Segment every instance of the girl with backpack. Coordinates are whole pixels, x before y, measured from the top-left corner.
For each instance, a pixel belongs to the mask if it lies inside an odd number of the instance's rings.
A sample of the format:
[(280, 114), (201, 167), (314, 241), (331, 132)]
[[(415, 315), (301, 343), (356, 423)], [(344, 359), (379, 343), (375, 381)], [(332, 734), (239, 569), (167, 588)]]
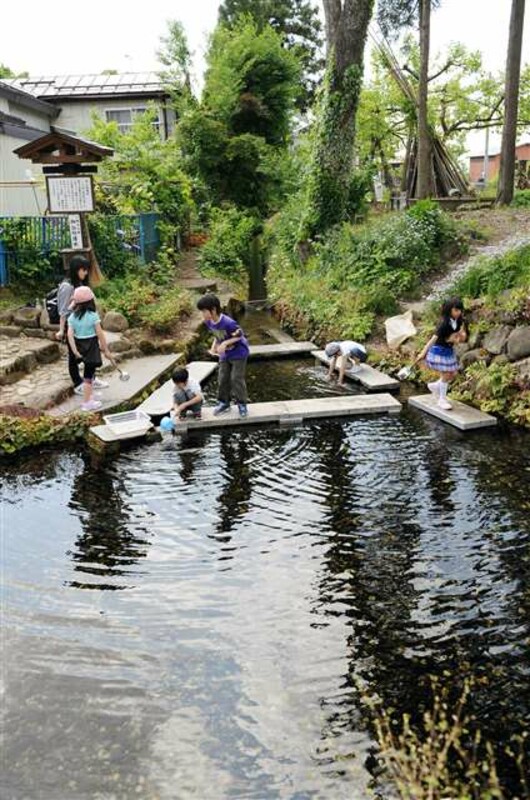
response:
[(67, 335), (70, 348), (76, 360), (84, 362), (83, 402), (80, 408), (84, 411), (95, 411), (102, 407), (102, 403), (94, 398), (93, 392), (96, 369), (102, 365), (101, 350), (109, 359), (111, 356), (96, 308), (94, 292), (87, 286), (79, 286), (74, 291), (73, 296), (74, 308), (68, 320), (68, 326)]
[[(72, 350), (67, 336), (68, 320), (71, 314), (71, 306), (75, 289), (80, 286), (88, 286), (88, 278), (90, 266), (89, 260), (85, 256), (79, 255), (71, 259), (69, 267), (69, 276), (64, 278), (57, 290), (57, 311), (59, 318), (59, 330), (56, 334), (56, 338), (60, 341), (66, 340), (68, 351), (68, 367), (70, 376), (74, 386), (74, 393), (82, 396), (84, 391), (83, 386), (83, 380), (80, 375), (78, 362)], [(108, 383), (96, 378), (93, 384), (95, 388), (102, 389), (108, 387)]]

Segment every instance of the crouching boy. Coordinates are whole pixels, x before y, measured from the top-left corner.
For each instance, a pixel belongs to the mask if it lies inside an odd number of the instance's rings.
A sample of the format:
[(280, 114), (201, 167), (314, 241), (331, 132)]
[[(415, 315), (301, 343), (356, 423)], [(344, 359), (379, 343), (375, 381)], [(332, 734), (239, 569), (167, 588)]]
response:
[(361, 365), (367, 361), (367, 352), (363, 345), (353, 341), (332, 341), (326, 346), (325, 351), (326, 356), (330, 359), (328, 377), (331, 381), (338, 359), (339, 375), (338, 385), (343, 386), (345, 373), (348, 368), (354, 374), (361, 371)]
[(192, 414), (193, 418), (197, 419), (201, 418), (203, 400), (203, 396), (200, 384), (189, 377), (189, 372), (184, 368), (179, 368), (173, 374), (172, 379), (174, 384), (173, 405), (174, 416), (178, 419), (185, 419), (188, 412)]

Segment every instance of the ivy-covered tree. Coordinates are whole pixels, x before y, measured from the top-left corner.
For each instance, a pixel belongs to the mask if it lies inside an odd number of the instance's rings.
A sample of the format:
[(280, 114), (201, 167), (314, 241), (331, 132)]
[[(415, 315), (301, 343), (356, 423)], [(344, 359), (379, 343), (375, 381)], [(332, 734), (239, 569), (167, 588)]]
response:
[(317, 6), (310, 0), (224, 0), (219, 7), (219, 19), (227, 27), (232, 28), (245, 16), (252, 18), (260, 32), (268, 24), (281, 36), (285, 47), (295, 53), (302, 66), (301, 79), (302, 89), (297, 99), (297, 106), (304, 111), (313, 100), (316, 88), (321, 78), (324, 66), (322, 51), (323, 44), (322, 27)]
[(368, 27), (373, 11), (374, 0), (323, 0), (327, 48), (327, 65), (318, 118), (314, 135), (314, 145), (307, 190), (306, 209), (300, 235), (302, 241), (313, 235), (321, 233), (333, 225), (345, 219), (350, 211), (356, 118), (362, 83), (364, 56)]

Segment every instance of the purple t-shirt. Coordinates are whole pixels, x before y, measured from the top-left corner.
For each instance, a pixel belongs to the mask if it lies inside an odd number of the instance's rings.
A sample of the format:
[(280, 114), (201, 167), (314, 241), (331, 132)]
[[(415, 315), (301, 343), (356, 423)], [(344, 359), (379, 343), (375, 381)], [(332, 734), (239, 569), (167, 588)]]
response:
[(235, 360), (247, 358), (249, 354), (249, 349), (248, 342), (237, 322), (225, 314), (221, 314), (219, 322), (205, 321), (206, 326), (213, 334), (217, 342), (220, 343), (235, 336), (238, 331), (242, 334), (238, 342), (232, 345), (223, 353), (219, 357), (221, 361), (228, 360)]

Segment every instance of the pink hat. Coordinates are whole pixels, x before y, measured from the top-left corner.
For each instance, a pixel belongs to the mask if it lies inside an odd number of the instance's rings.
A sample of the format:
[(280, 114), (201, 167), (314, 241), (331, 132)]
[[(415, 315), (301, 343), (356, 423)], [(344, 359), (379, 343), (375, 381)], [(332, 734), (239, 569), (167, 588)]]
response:
[(84, 303), (95, 299), (95, 296), (92, 290), (87, 286), (79, 286), (74, 290), (73, 297), (73, 301), (77, 304)]

